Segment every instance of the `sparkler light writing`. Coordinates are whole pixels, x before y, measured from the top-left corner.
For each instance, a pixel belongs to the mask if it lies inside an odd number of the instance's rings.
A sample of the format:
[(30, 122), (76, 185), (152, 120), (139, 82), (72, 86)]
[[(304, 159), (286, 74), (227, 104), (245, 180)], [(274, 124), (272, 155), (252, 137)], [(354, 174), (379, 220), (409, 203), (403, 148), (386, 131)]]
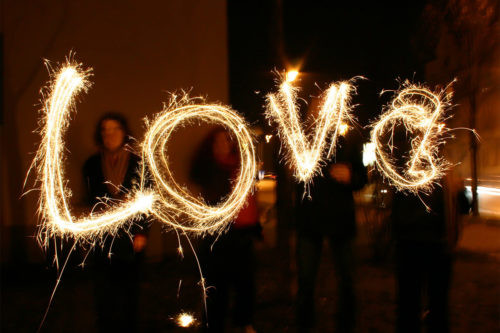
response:
[[(431, 190), (434, 183), (442, 177), (445, 169), (450, 165), (443, 158), (439, 157), (439, 146), (444, 143), (445, 135), (448, 131), (444, 126), (444, 112), (451, 96), (443, 93), (435, 94), (428, 89), (406, 83), (404, 87), (393, 100), (386, 111), (372, 126), (371, 141), (374, 145), (376, 166), (382, 173), (397, 189), (409, 191), (413, 193)], [(384, 148), (388, 146), (392, 154), (394, 148), (393, 141), (394, 130), (398, 124), (402, 124), (409, 135), (421, 134), (415, 136), (411, 141), (411, 149), (404, 169), (398, 168), (395, 160)], [(388, 134), (390, 138), (388, 143), (380, 141)]]
[[(54, 78), (48, 90), (48, 95), (44, 102), (42, 130), (42, 140), (33, 164), (37, 169), (41, 192), (40, 209), (44, 221), (38, 236), (45, 246), (51, 236), (71, 236), (78, 240), (90, 240), (96, 237), (114, 233), (141, 213), (151, 214), (165, 224), (188, 232), (199, 233), (212, 233), (223, 230), (230, 222), (245, 203), (245, 199), (252, 188), (256, 172), (255, 149), (246, 123), (242, 117), (227, 107), (215, 104), (207, 105), (201, 98), (190, 98), (186, 95), (172, 97), (166, 108), (155, 117), (148, 128), (142, 147), (142, 164), (140, 172), (140, 184), (128, 194), (123, 202), (110, 204), (104, 197), (101, 202), (110, 206), (106, 211), (94, 212), (85, 217), (77, 218), (72, 215), (68, 200), (70, 192), (66, 187), (62, 165), (64, 144), (63, 135), (69, 124), (70, 113), (76, 96), (89, 88), (89, 71), (83, 70), (81, 66), (69, 62), (54, 73)], [(441, 176), (448, 163), (438, 156), (438, 146), (444, 142), (444, 133), (448, 131), (442, 122), (450, 96), (442, 94), (435, 95), (428, 89), (407, 84), (392, 102), (388, 109), (373, 126), (371, 137), (375, 150), (377, 167), (394, 186), (414, 192), (431, 189), (433, 183)], [(234, 134), (238, 144), (241, 166), (232, 191), (222, 202), (214, 206), (206, 205), (202, 199), (192, 195), (175, 181), (169, 166), (167, 145), (176, 127), (195, 120), (221, 124)], [(334, 153), (337, 139), (352, 118), (350, 114), (350, 98), (354, 88), (349, 82), (333, 83), (323, 94), (320, 109), (311, 134), (305, 134), (300, 124), (297, 101), (297, 88), (293, 87), (290, 80), (283, 80), (277, 93), (267, 95), (267, 117), (278, 124), (278, 131), (288, 150), (288, 161), (293, 165), (297, 179), (307, 184), (319, 171), (321, 164)], [(387, 145), (383, 140), (384, 135), (391, 134), (397, 124), (403, 124), (410, 134), (423, 133), (412, 139), (409, 161), (405, 170), (398, 169), (393, 158), (386, 150)], [(147, 189), (145, 185), (151, 179), (153, 189)], [(392, 152), (393, 146), (390, 141), (388, 146)]]
[(90, 72), (82, 70), (81, 66), (67, 64), (55, 73), (53, 82), (49, 89), (49, 95), (44, 104), (44, 115), (42, 131), (42, 139), (34, 163), (37, 167), (41, 188), (40, 211), (45, 222), (39, 232), (39, 238), (43, 245), (47, 245), (48, 240), (51, 235), (66, 235), (70, 234), (77, 239), (84, 237), (90, 237), (102, 235), (105, 230), (113, 234), (126, 221), (131, 219), (139, 213), (146, 213), (151, 207), (153, 200), (152, 195), (138, 192), (134, 195), (130, 194), (129, 199), (104, 212), (92, 213), (88, 217), (76, 218), (72, 215), (68, 202), (69, 190), (65, 187), (64, 172), (62, 166), (64, 143), (62, 137), (68, 126), (69, 114), (74, 102), (75, 97), (79, 92), (87, 90), (89, 86), (88, 76)]
[[(181, 230), (186, 237), (188, 232), (201, 234), (219, 232), (227, 228), (244, 204), (252, 188), (257, 169), (253, 140), (244, 119), (228, 107), (216, 104), (205, 104), (202, 98), (190, 98), (185, 94), (179, 97), (174, 95), (168, 104), (149, 124), (141, 149), (142, 162), (139, 170), (140, 182), (119, 202), (112, 202), (106, 198), (100, 198), (106, 209), (77, 218), (72, 214), (68, 199), (71, 194), (67, 187), (63, 169), (64, 155), (64, 134), (69, 125), (70, 114), (78, 94), (88, 90), (90, 70), (83, 70), (81, 65), (69, 61), (54, 73), (44, 100), (41, 133), (42, 139), (32, 165), (37, 170), (37, 181), (40, 185), (40, 212), (43, 220), (38, 237), (41, 244), (48, 247), (51, 237), (70, 237), (75, 239), (72, 251), (78, 242), (91, 242), (108, 234), (112, 235), (132, 222), (142, 214), (153, 215), (156, 219), (173, 228)], [(444, 111), (449, 102), (450, 95), (434, 94), (425, 88), (407, 84), (392, 102), (388, 109), (373, 126), (371, 137), (377, 167), (395, 187), (413, 192), (430, 190), (449, 164), (438, 156), (438, 148), (444, 141)], [(321, 165), (334, 154), (338, 136), (347, 131), (352, 120), (350, 101), (354, 88), (349, 82), (334, 83), (323, 93), (321, 105), (311, 133), (305, 134), (299, 120), (297, 98), (298, 89), (291, 84), (299, 73), (295, 72), (282, 82), (278, 92), (267, 95), (266, 117), (278, 124), (278, 132), (288, 151), (287, 157), (294, 169), (296, 178), (307, 185), (313, 177), (319, 174)], [(230, 131), (236, 139), (239, 150), (240, 168), (231, 193), (218, 204), (211, 207), (177, 183), (169, 166), (168, 145), (176, 128), (192, 121), (199, 121), (220, 124)], [(389, 134), (391, 138), (397, 124), (402, 124), (410, 135), (422, 133), (412, 138), (410, 156), (405, 169), (398, 168), (395, 159), (385, 150), (394, 148), (392, 141), (388, 144), (382, 139)], [(189, 327), (197, 322), (192, 315), (183, 312), (175, 319), (180, 327)], [(65, 266), (69, 259), (68, 255), (53, 292), (53, 296)], [(202, 276), (201, 283), (205, 295), (205, 283)], [(272, 135), (266, 135), (265, 139), (268, 143)], [(182, 256), (182, 246), (178, 249)], [(200, 264), (196, 258), (201, 275)]]
[[(143, 146), (143, 159), (147, 164), (151, 173), (154, 189), (158, 199), (153, 205), (152, 213), (158, 219), (186, 231), (199, 232), (213, 232), (223, 229), (233, 219), (235, 215), (244, 204), (253, 184), (257, 169), (253, 142), (245, 122), (238, 114), (225, 106), (217, 105), (193, 104), (193, 100), (184, 95), (179, 101), (174, 96), (169, 105), (156, 119), (148, 129)], [(186, 190), (176, 183), (169, 167), (167, 152), (167, 143), (176, 127), (189, 120), (199, 120), (224, 125), (235, 136), (239, 149), (241, 166), (232, 191), (225, 201), (215, 206), (208, 206), (200, 199), (193, 196)]]
[[(80, 66), (69, 62), (53, 73), (54, 77), (48, 89), (48, 95), (44, 102), (43, 112), (44, 116), (41, 130), (42, 140), (33, 163), (37, 170), (41, 193), (40, 206), (43, 222), (39, 232), (39, 241), (46, 247), (51, 236), (70, 236), (78, 240), (91, 240), (109, 233), (113, 234), (126, 223), (132, 221), (141, 213), (152, 213), (159, 219), (170, 226), (193, 232), (213, 232), (224, 229), (245, 202), (247, 196), (252, 187), (256, 168), (255, 155), (251, 136), (243, 119), (229, 108), (218, 105), (193, 104), (193, 100), (184, 95), (179, 103), (174, 97), (169, 106), (157, 117), (147, 133), (142, 154), (146, 161), (153, 179), (155, 192), (145, 188), (147, 172), (145, 162), (142, 164), (140, 185), (128, 194), (123, 202), (111, 205), (105, 212), (91, 213), (87, 217), (75, 218), (72, 213), (68, 201), (70, 192), (67, 188), (62, 165), (64, 144), (63, 135), (69, 124), (70, 111), (79, 92), (86, 91), (90, 84), (88, 80), (89, 73)], [(205, 205), (201, 199), (194, 198), (174, 181), (168, 166), (168, 160), (165, 153), (167, 141), (175, 128), (181, 123), (193, 119), (220, 123), (234, 133), (239, 145), (241, 166), (233, 191), (224, 202), (216, 206)], [(184, 213), (189, 221), (181, 225), (177, 218)], [(103, 198), (102, 202), (107, 205), (109, 201)], [(161, 177), (167, 175), (166, 180)]]
[[(351, 120), (350, 111), (350, 96), (354, 89), (349, 82), (332, 83), (322, 96), (323, 101), (311, 135), (304, 134), (298, 115), (297, 94), (298, 89), (292, 86), (290, 80), (284, 80), (281, 84), (277, 93), (272, 93), (267, 96), (267, 105), (266, 116), (278, 124), (279, 135), (288, 148), (288, 160), (293, 166), (296, 178), (306, 184), (316, 175), (320, 172), (320, 167), (323, 161), (331, 156), (335, 149), (337, 137), (340, 133), (342, 124), (345, 124)], [(348, 126), (344, 125), (346, 131)]]

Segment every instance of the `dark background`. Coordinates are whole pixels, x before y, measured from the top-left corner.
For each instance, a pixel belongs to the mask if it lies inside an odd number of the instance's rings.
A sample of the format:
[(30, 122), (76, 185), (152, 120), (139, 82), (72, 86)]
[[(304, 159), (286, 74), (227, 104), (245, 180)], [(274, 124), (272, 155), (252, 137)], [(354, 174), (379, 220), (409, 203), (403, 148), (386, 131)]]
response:
[[(304, 100), (316, 95), (331, 82), (361, 76), (356, 82), (358, 93), (354, 98), (360, 142), (368, 141), (368, 124), (377, 117), (392, 96), (380, 91), (398, 89), (402, 80), (428, 83), (431, 87), (447, 85), (455, 77), (460, 81), (454, 86), (456, 108), (449, 127), (470, 127), (471, 96), (477, 97), (476, 128), (482, 138), (476, 158), (480, 179), (491, 179), (500, 175), (499, 56), (498, 2), (482, 0), (352, 2), (348, 4), (318, 1), (212, 1), (206, 0), (144, 1), (61, 1), (1, 0), (2, 108), (0, 126), (2, 140), (1, 177), (1, 327), (2, 332), (34, 332), (39, 325), (56, 279), (56, 270), (34, 239), (38, 222), (36, 190), (21, 198), (21, 194), (35, 185), (22, 186), (39, 139), (36, 132), (41, 88), (49, 78), (41, 59), (62, 62), (72, 49), (78, 60), (94, 69), (93, 88), (81, 99), (67, 135), (67, 174), (75, 208), (81, 203), (81, 164), (94, 150), (91, 133), (100, 114), (107, 109), (119, 109), (129, 117), (135, 137), (140, 141), (144, 133), (143, 116), (152, 117), (167, 98), (166, 92), (185, 88), (212, 101), (229, 104), (264, 134), (275, 134), (275, 129), (262, 120), (266, 94), (276, 89), (276, 72), (297, 69)], [(499, 329), (500, 232), (497, 216), (480, 215), (466, 222), (457, 253), (450, 305), (452, 332), (492, 332)], [(260, 152), (264, 168), (278, 174), (276, 241), (258, 245), (258, 285), (256, 327), (259, 332), (293, 332), (293, 297), (295, 292), (292, 219), (290, 207), (291, 179), (279, 156), (279, 140), (274, 140)], [(176, 331), (172, 318), (182, 310), (191, 311), (200, 319), (202, 309), (198, 274), (193, 256), (187, 252), (184, 261), (175, 254), (178, 244), (174, 233), (165, 231), (158, 223), (153, 223), (148, 246), (141, 300), (141, 330), (147, 332)], [(395, 289), (390, 247), (382, 258), (374, 259), (374, 238), (367, 226), (361, 226), (357, 247), (359, 256), (358, 287), (360, 301), (359, 332), (390, 332), (394, 329)], [(74, 262), (64, 275), (43, 330), (49, 332), (86, 332), (95, 331), (91, 280)], [(318, 304), (320, 327), (325, 333), (331, 331), (335, 299), (331, 259), (325, 254), (319, 275)], [(188, 171), (192, 154), (208, 129), (195, 130), (180, 131), (171, 151), (177, 157), (171, 166), (179, 180), (189, 186)], [(457, 132), (455, 140), (447, 144), (450, 159), (461, 178), (470, 177), (472, 158), (469, 133)], [(180, 279), (182, 283), (181, 297), (176, 296)]]

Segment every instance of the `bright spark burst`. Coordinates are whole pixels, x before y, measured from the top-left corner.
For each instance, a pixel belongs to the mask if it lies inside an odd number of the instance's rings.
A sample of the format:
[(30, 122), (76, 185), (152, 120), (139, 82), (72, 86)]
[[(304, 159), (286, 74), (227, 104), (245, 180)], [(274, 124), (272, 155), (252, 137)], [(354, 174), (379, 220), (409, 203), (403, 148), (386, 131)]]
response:
[(348, 124), (344, 123), (342, 123), (339, 128), (339, 133), (341, 136), (345, 136), (349, 128)]
[[(227, 107), (219, 105), (194, 104), (198, 99), (191, 99), (184, 95), (179, 99), (173, 96), (169, 105), (156, 118), (150, 126), (146, 134), (142, 149), (143, 159), (147, 165), (153, 181), (154, 190), (159, 199), (153, 204), (152, 212), (157, 219), (185, 231), (200, 233), (208, 232), (212, 233), (222, 230), (228, 226), (245, 202), (248, 195), (252, 189), (257, 169), (253, 140), (244, 119), (235, 112)], [(240, 168), (232, 191), (224, 201), (214, 206), (206, 205), (202, 199), (193, 196), (185, 189), (176, 183), (169, 167), (169, 162), (167, 152), (167, 144), (176, 127), (188, 121), (203, 121), (211, 123), (219, 123), (232, 132), (238, 144), (240, 160)]]
[[(142, 152), (144, 158), (141, 169), (140, 185), (127, 194), (123, 201), (113, 204), (106, 198), (100, 199), (107, 209), (99, 212), (92, 212), (86, 216), (77, 218), (72, 214), (68, 199), (70, 192), (67, 188), (62, 163), (64, 159), (64, 143), (63, 136), (69, 124), (71, 110), (73, 109), (76, 96), (90, 86), (88, 79), (91, 70), (83, 70), (81, 66), (69, 61), (58, 70), (53, 72), (53, 79), (47, 90), (47, 97), (44, 101), (42, 126), (41, 131), (42, 139), (33, 164), (37, 171), (37, 180), (40, 184), (41, 195), (39, 208), (43, 223), (39, 229), (38, 237), (41, 244), (47, 247), (51, 236), (73, 237), (77, 241), (91, 241), (108, 234), (113, 235), (127, 223), (131, 223), (143, 213), (147, 214), (152, 213), (159, 219), (170, 226), (193, 232), (214, 232), (224, 229), (243, 205), (248, 194), (251, 191), (256, 171), (255, 153), (252, 138), (243, 119), (233, 111), (226, 107), (218, 105), (192, 104), (193, 100), (184, 95), (180, 103), (173, 98), (169, 106), (156, 119), (147, 133)], [(166, 144), (175, 127), (187, 120), (199, 120), (222, 124), (234, 133), (239, 145), (241, 166), (233, 191), (224, 202), (212, 207), (204, 204), (202, 200), (192, 196), (175, 182), (167, 164)], [(156, 193), (145, 188), (149, 171), (151, 175)], [(188, 222), (178, 222), (182, 214)], [(145, 162), (149, 168), (147, 173)]]
[(277, 93), (272, 93), (267, 96), (267, 103), (266, 116), (278, 124), (278, 133), (288, 149), (287, 157), (294, 169), (295, 177), (306, 184), (316, 175), (320, 173), (320, 165), (332, 155), (335, 150), (337, 139), (342, 130), (342, 124), (346, 125), (351, 120), (350, 109), (350, 97), (355, 88), (348, 82), (332, 83), (322, 96), (323, 101), (313, 129), (313, 134), (304, 134), (298, 114), (297, 95), (298, 88), (293, 87), (286, 78), (281, 84)]
[(299, 74), (300, 73), (296, 70), (291, 70), (286, 73), (286, 80), (287, 82), (291, 82), (295, 81)]
[[(446, 138), (444, 134), (448, 132), (443, 122), (445, 117), (444, 112), (449, 104), (450, 94), (439, 93), (435, 94), (426, 88), (410, 84), (406, 82), (403, 88), (393, 100), (381, 117), (372, 125), (371, 140), (375, 148), (375, 157), (376, 166), (389, 181), (399, 190), (405, 190), (415, 193), (422, 191), (426, 192), (432, 189), (434, 183), (440, 179), (449, 165), (439, 154), (439, 148)], [(393, 136), (395, 128), (398, 124), (402, 124), (410, 135), (415, 135), (411, 142), (411, 149), (404, 169), (398, 168), (395, 160), (387, 151), (387, 147), (393, 153)], [(390, 137), (387, 143), (381, 141), (388, 133)]]
[(178, 326), (186, 328), (191, 326), (196, 322), (194, 318), (191, 314), (186, 313), (182, 313), (177, 316), (176, 321), (178, 325)]

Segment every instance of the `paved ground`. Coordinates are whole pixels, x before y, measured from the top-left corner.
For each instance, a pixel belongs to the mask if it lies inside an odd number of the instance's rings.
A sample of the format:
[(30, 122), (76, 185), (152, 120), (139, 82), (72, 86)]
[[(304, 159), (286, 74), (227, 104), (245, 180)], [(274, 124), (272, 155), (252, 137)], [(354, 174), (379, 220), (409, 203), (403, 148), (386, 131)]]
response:
[[(452, 333), (500, 332), (500, 226), (493, 224), (472, 224), (466, 228), (456, 257), (450, 303)], [(181, 262), (177, 257), (166, 262), (147, 265), (142, 286), (140, 324), (141, 332), (198, 332), (200, 327), (185, 329), (176, 327), (172, 318), (182, 310), (192, 312), (198, 319), (202, 310), (200, 288), (197, 283), (199, 279), (192, 258), (188, 257)], [(358, 250), (359, 263), (357, 273), (359, 314), (357, 332), (394, 332), (395, 307), (394, 279), (390, 256), (375, 261), (369, 242), (361, 240)], [(35, 332), (42, 317), (55, 280), (53, 271), (33, 267), (18, 272), (4, 268), (2, 284), (1, 332)], [(259, 250), (258, 289), (258, 300), (255, 326), (258, 332), (294, 332), (292, 298), (294, 290), (293, 268), (282, 253), (264, 248)], [(41, 332), (95, 332), (92, 287), (88, 272), (84, 271), (68, 272), (63, 278)], [(335, 285), (333, 281), (332, 267), (328, 251), (324, 251), (317, 292), (319, 332), (333, 332), (333, 317), (335, 302)], [(180, 279), (182, 281), (179, 298), (177, 296)]]

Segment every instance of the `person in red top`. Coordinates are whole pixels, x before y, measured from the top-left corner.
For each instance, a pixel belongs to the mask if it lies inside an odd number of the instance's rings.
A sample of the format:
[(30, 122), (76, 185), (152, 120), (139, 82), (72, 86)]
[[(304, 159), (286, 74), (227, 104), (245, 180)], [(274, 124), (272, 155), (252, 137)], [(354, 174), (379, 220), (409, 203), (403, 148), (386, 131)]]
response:
[[(220, 235), (205, 237), (202, 241), (201, 250), (203, 269), (207, 284), (207, 312), (204, 328), (205, 332), (224, 332), (231, 291), (234, 291), (233, 324), (244, 332), (249, 333), (255, 332), (252, 326), (255, 300), (255, 259), (253, 241), (254, 237), (260, 233), (260, 229), (256, 199), (254, 195), (250, 195), (245, 206), (239, 213), (227, 231)], [(237, 175), (240, 165), (239, 157), (235, 143), (226, 130), (222, 128), (217, 128), (210, 133), (200, 148), (194, 159), (191, 174), (192, 179), (202, 188), (201, 193), (208, 204), (215, 205), (226, 197), (232, 191), (232, 184)]]

